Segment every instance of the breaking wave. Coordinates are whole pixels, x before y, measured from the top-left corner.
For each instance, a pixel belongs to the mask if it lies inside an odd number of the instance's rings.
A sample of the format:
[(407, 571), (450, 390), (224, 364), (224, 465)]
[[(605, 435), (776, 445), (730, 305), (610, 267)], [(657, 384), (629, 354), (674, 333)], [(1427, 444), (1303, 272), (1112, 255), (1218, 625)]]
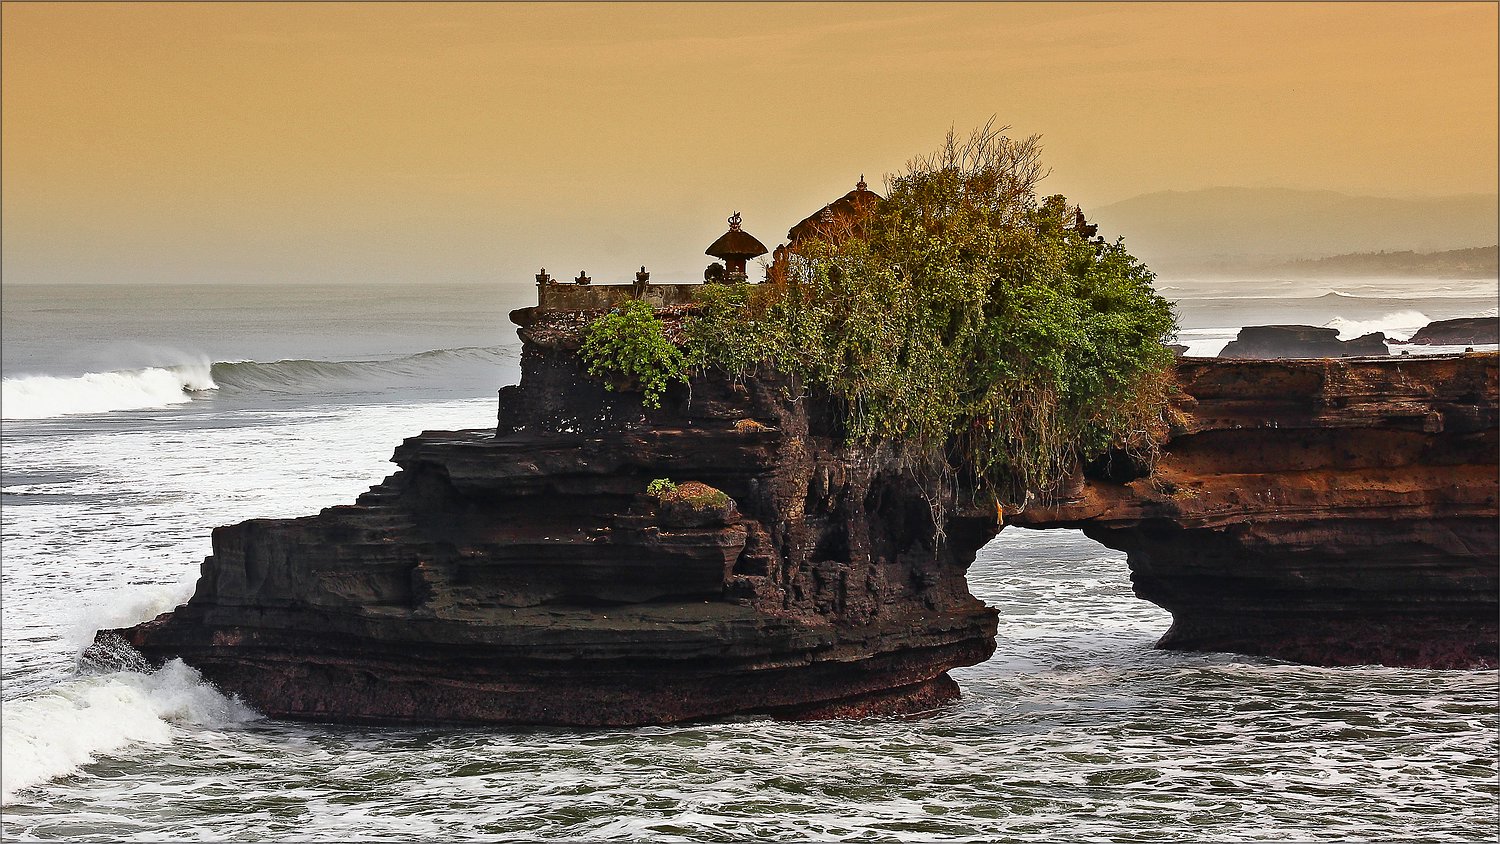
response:
[(1349, 340), (1374, 332), (1383, 332), (1389, 340), (1406, 340), (1431, 321), (1427, 314), (1414, 310), (1404, 310), (1386, 314), (1374, 319), (1366, 320), (1354, 320), (1336, 317), (1325, 323), (1324, 327), (1337, 329), (1341, 340)]
[(138, 744), (170, 744), (173, 723), (220, 729), (260, 717), (256, 712), (233, 698), (225, 697), (183, 661), (174, 659), (156, 671), (124, 670), (70, 679), (45, 691), (7, 701), (0, 715), (0, 803), (10, 803), (19, 791), (72, 772), (104, 755)]
[(422, 379), (437, 371), (466, 364), (488, 366), (516, 353), (500, 346), (435, 350), (381, 360), (329, 361), (297, 359), (268, 362), (244, 361), (201, 362), (174, 366), (94, 373), (71, 377), (33, 375), (5, 378), (0, 384), (0, 417), (9, 420), (48, 419), (62, 416), (160, 408), (189, 402), (204, 391), (294, 393), (325, 392), (338, 389), (389, 384), (403, 379)]
[(22, 790), (71, 773), (103, 756), (140, 744), (165, 745), (173, 740), (173, 724), (220, 729), (261, 717), (237, 699), (223, 695), (196, 670), (176, 658), (153, 671), (140, 654), (119, 637), (106, 637), (95, 643), (95, 630), (126, 626), (150, 619), (186, 600), (193, 590), (191, 579), (127, 593), (113, 592), (104, 604), (80, 608), (66, 639), (80, 653), (78, 674), (52, 686), (7, 699), (0, 713), (0, 803), (9, 804)]
[(435, 350), (381, 360), (331, 361), (292, 359), (270, 362), (238, 361), (215, 363), (212, 369), (213, 378), (222, 388), (245, 391), (297, 393), (325, 390), (335, 386), (357, 386), (363, 383), (387, 383), (393, 379), (424, 377), (436, 371), (464, 364), (492, 364), (514, 353), (503, 347), (464, 347), (453, 349)]
[(6, 378), (0, 384), (0, 419), (42, 419), (75, 414), (89, 414), (163, 407), (190, 401), (193, 393), (217, 388), (210, 365), (205, 361), (195, 364), (87, 374), (74, 377), (61, 377), (37, 375)]

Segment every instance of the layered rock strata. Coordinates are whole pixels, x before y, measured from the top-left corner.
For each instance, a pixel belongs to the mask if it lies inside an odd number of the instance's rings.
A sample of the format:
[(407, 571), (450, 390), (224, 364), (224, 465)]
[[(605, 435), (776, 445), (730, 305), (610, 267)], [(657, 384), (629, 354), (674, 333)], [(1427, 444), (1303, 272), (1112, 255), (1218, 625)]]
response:
[(1321, 665), (1374, 663), (1424, 668), (1496, 666), (1500, 552), (1497, 524), (1497, 357), (1492, 353), (1388, 360), (1237, 361), (1188, 359), (1179, 362), (1175, 425), (1150, 478), (1122, 454), (1090, 466), (1069, 501), (1051, 507), (1029, 506), (1009, 522), (1031, 528), (1076, 527), (1103, 544), (1127, 552), (1135, 592), (1173, 613), (1173, 624), (1159, 644), (1167, 648), (1256, 654)]
[[(299, 519), (253, 520), (218, 529), (191, 601), (147, 623), (99, 634), (101, 643), (123, 639), (155, 663), (178, 656), (270, 716), (337, 721), (634, 725), (759, 713), (795, 718), (906, 712), (930, 707), (958, 694), (948, 670), (985, 660), (995, 647), (996, 614), (967, 592), (965, 570), (1000, 527), (999, 513), (948, 487), (929, 501), (908, 462), (889, 450), (843, 447), (834, 410), (772, 373), (743, 381), (701, 377), (669, 389), (662, 409), (645, 409), (633, 390), (585, 375), (574, 352), (587, 314), (518, 312), (524, 346), (521, 384), (502, 389), (496, 429), (423, 433), (396, 448), (397, 472), (350, 504)], [(1081, 469), (1054, 505), (1031, 504), (1008, 518), (1023, 528), (1073, 527), (1127, 554), (1136, 592), (1174, 614), (1162, 647), (1258, 654), (1324, 665), (1367, 663), (1432, 667), (1494, 666), (1497, 647), (1497, 407), (1495, 353), (1394, 359), (1263, 361), (1180, 359), (1172, 429), (1152, 473), (1129, 455), (1111, 454)], [(675, 495), (647, 494), (659, 477), (679, 483)]]
[[(150, 622), (100, 636), (119, 635), (154, 662), (178, 656), (268, 716), (380, 723), (426, 722), (633, 725), (752, 713), (805, 717), (911, 711), (931, 707), (958, 694), (947, 670), (983, 661), (993, 652), (996, 614), (968, 593), (965, 569), (999, 528), (995, 508), (965, 512), (954, 499), (926, 501), (905, 462), (889, 452), (842, 448), (826, 404), (793, 396), (778, 376), (741, 381), (701, 378), (669, 390), (662, 410), (643, 409), (637, 392), (613, 390), (582, 372), (575, 352), (581, 314), (527, 312), (517, 314), (524, 343), (521, 384), (501, 390), (497, 429), (426, 433), (406, 440), (394, 453), (400, 470), (349, 505), (299, 519), (253, 520), (217, 529), (195, 593), (187, 604)], [(652, 497), (646, 487), (657, 478), (694, 483), (695, 496)], [(947, 511), (940, 532), (932, 514)]]

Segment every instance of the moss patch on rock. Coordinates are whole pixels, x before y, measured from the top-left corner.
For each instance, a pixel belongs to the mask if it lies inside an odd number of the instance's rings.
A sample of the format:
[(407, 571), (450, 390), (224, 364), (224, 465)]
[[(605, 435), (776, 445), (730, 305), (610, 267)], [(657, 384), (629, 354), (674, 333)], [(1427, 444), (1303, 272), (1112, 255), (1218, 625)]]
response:
[(700, 482), (687, 482), (658, 497), (659, 501), (685, 505), (695, 509), (720, 508), (730, 503), (731, 499), (727, 494), (716, 488)]
[(728, 524), (738, 520), (739, 512), (733, 499), (723, 491), (701, 482), (687, 482), (655, 494), (658, 522), (665, 527), (697, 527), (719, 524)]

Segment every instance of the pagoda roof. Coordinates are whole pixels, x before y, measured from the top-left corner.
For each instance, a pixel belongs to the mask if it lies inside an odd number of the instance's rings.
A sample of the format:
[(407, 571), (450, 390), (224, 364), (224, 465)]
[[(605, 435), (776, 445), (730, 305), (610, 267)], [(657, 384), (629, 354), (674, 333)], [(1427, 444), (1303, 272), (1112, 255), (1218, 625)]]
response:
[(737, 211), (730, 219), (730, 229), (712, 243), (705, 251), (707, 255), (725, 260), (737, 260), (753, 258), (767, 253), (769, 249), (757, 239), (740, 228), (740, 218)]
[(850, 191), (840, 198), (824, 206), (792, 227), (788, 232), (788, 241), (794, 241), (818, 234), (826, 216), (835, 219), (845, 220), (857, 218), (868, 212), (884, 198), (868, 189), (862, 176), (855, 189)]

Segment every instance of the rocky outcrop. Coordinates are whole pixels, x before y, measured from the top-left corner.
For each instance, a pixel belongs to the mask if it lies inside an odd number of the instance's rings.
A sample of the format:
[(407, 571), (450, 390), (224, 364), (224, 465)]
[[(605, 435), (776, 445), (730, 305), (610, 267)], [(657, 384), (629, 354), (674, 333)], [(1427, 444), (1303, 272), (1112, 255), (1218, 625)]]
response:
[(1407, 342), (1411, 344), (1434, 345), (1475, 345), (1500, 343), (1500, 317), (1474, 317), (1434, 321), (1423, 327)]
[(1235, 340), (1230, 341), (1219, 354), (1220, 358), (1251, 359), (1307, 358), (1373, 356), (1384, 356), (1390, 354), (1383, 332), (1375, 332), (1347, 341), (1339, 340), (1337, 329), (1297, 325), (1271, 325), (1267, 326), (1249, 326), (1241, 329)]
[[(401, 469), (350, 505), (295, 520), (253, 520), (217, 529), (195, 593), (187, 604), (142, 626), (100, 634), (121, 636), (154, 662), (177, 656), (271, 716), (375, 723), (442, 722), (632, 725), (751, 713), (801, 718), (924, 709), (958, 694), (947, 670), (983, 661), (993, 651), (996, 615), (967, 592), (965, 569), (999, 527), (994, 507), (965, 512), (949, 490), (946, 501), (926, 501), (903, 460), (889, 451), (845, 449), (826, 403), (799, 400), (776, 375), (742, 381), (701, 378), (669, 390), (662, 410), (645, 410), (637, 395), (584, 375), (574, 352), (582, 315), (523, 312), (522, 383), (501, 390), (497, 429), (423, 433), (402, 443), (393, 459)], [(680, 495), (648, 496), (647, 486), (658, 477), (678, 482)], [(940, 534), (933, 513), (947, 510)]]
[[(192, 600), (150, 622), (100, 634), (101, 643), (123, 639), (155, 663), (178, 656), (270, 716), (337, 721), (634, 725), (757, 713), (793, 718), (904, 712), (927, 708), (958, 694), (948, 670), (984, 660), (995, 648), (996, 614), (968, 593), (966, 567), (1000, 528), (1000, 512), (956, 488), (917, 483), (919, 468), (888, 448), (846, 448), (830, 403), (800, 393), (775, 372), (741, 380), (702, 376), (668, 390), (662, 409), (645, 409), (629, 385), (586, 376), (575, 353), (586, 313), (518, 311), (524, 345), (521, 384), (501, 389), (496, 429), (422, 433), (395, 449), (397, 472), (350, 504), (299, 519), (253, 520), (217, 529)], [(1129, 455), (1113, 454), (1081, 468), (1050, 506), (1033, 502), (1008, 520), (1024, 527), (1077, 527), (1104, 544), (1127, 551), (1136, 593), (1173, 612), (1162, 647), (1246, 652), (1326, 665), (1369, 662), (1434, 667), (1496, 664), (1497, 438), (1496, 354), (1418, 358), (1284, 361), (1179, 360), (1173, 428), (1152, 474)]]
[(1500, 551), (1497, 523), (1497, 423), (1497, 355), (1490, 353), (1388, 360), (1179, 361), (1175, 425), (1150, 478), (1123, 454), (1091, 465), (1067, 502), (1027, 508), (1009, 521), (1031, 528), (1076, 527), (1106, 546), (1127, 551), (1135, 592), (1174, 614), (1161, 647), (1256, 654), (1321, 665), (1373, 663), (1423, 667), (1496, 666)]

